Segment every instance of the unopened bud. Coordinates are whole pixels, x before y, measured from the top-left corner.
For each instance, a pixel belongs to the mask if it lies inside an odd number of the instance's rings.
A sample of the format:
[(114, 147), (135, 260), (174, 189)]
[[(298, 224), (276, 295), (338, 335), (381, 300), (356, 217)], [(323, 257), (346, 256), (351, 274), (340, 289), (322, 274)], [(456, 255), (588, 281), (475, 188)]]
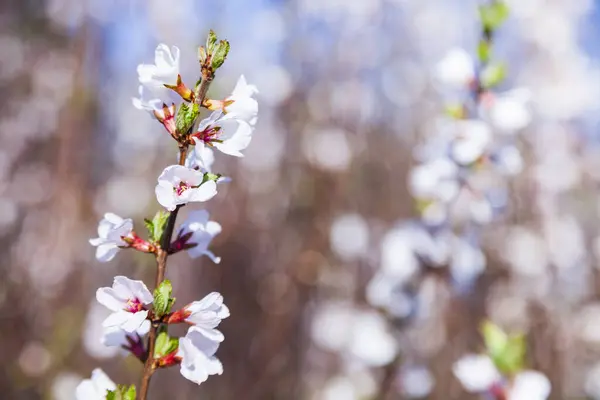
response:
[(190, 89), (182, 82), (181, 75), (178, 75), (176, 85), (166, 85), (164, 86), (174, 91), (178, 94), (185, 100), (189, 102), (193, 102), (194, 98), (194, 94), (192, 90)]
[(227, 57), (230, 49), (230, 43), (226, 40), (221, 40), (215, 50), (212, 56), (212, 68), (214, 72), (220, 67), (221, 67)]
[(176, 108), (175, 104), (168, 106), (163, 103), (162, 109), (156, 110), (155, 109), (154, 114), (157, 120), (162, 123), (166, 130), (174, 137), (176, 136), (176, 129), (175, 116)]

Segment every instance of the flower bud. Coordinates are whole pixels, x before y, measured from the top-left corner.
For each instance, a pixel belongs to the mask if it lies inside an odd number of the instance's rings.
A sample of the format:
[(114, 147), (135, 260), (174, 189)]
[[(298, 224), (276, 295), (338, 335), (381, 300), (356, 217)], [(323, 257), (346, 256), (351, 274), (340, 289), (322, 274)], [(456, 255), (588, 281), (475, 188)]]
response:
[(181, 75), (178, 74), (177, 79), (176, 85), (163, 85), (166, 87), (174, 91), (178, 94), (185, 100), (189, 102), (195, 101), (194, 100), (194, 94), (192, 90), (190, 89), (182, 82)]

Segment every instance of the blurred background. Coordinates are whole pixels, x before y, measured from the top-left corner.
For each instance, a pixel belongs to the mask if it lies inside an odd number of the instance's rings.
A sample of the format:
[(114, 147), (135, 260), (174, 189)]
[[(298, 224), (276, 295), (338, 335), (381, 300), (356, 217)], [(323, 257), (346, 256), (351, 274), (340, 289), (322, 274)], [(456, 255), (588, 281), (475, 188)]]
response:
[(544, 373), (552, 383), (551, 399), (600, 399), (600, 134), (599, 3), (592, 0), (510, 0), (510, 17), (494, 36), (495, 56), (508, 62), (508, 74), (501, 90), (524, 86), (531, 91), (530, 122), (514, 140), (522, 155), (521, 171), (497, 186), (506, 202), (490, 221), (453, 227), (455, 243), (433, 266), (413, 249), (418, 232), (441, 232), (422, 222), (422, 211), (409, 183), (415, 152), (435, 128), (450, 95), (435, 79), (436, 64), (457, 45), (474, 54), (481, 32), (476, 1), (464, 0), (2, 0), (0, 4), (0, 246), (3, 250), (0, 286), (0, 390), (4, 399), (73, 399), (74, 387), (96, 367), (101, 367), (118, 383), (139, 383), (140, 363), (100, 344), (100, 324), (106, 313), (95, 301), (95, 291), (119, 273), (152, 283), (155, 265), (152, 257), (124, 250), (108, 265), (97, 262), (87, 239), (96, 236), (97, 221), (107, 210), (134, 219), (138, 233), (144, 233), (142, 219), (156, 213), (154, 186), (161, 169), (175, 161), (176, 147), (160, 125), (130, 104), (137, 93), (136, 64), (152, 62), (154, 49), (160, 41), (181, 48), (183, 79), (193, 83), (197, 77), (196, 51), (210, 28), (231, 42), (231, 54), (210, 88), (210, 98), (225, 98), (241, 73), (259, 88), (259, 123), (245, 158), (217, 157), (215, 170), (233, 178), (206, 207), (224, 228), (211, 247), (223, 259), (220, 265), (181, 254), (170, 257), (168, 271), (180, 306), (220, 290), (232, 314), (221, 326), (226, 338), (218, 353), (226, 372), (198, 386), (182, 378), (176, 367), (153, 376), (150, 399), (471, 399), (452, 372), (454, 363), (464, 354), (484, 350), (478, 324), (489, 318), (505, 330), (527, 333), (527, 366)]

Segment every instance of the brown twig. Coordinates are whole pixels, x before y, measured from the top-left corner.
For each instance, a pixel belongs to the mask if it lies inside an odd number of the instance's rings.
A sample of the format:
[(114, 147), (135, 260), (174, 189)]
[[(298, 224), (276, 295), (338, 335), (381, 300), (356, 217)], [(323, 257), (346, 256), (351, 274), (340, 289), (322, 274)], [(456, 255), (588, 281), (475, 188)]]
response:
[[(158, 288), (165, 278), (168, 253), (177, 217), (178, 212), (181, 206), (177, 206), (175, 210), (170, 213), (164, 233), (161, 239), (160, 246), (157, 250), (156, 254), (157, 270), (155, 282), (155, 288)], [(146, 400), (148, 393), (150, 381), (156, 367), (154, 357), (155, 344), (159, 328), (162, 324), (159, 319), (154, 319), (148, 337), (148, 350), (146, 359), (144, 365), (139, 394), (139, 400)], [(195, 102), (201, 105), (214, 76), (205, 76), (204, 70), (202, 80), (195, 93)], [(188, 148), (188, 144), (182, 141), (179, 146), (179, 165), (185, 165)], [(194, 127), (196, 127), (200, 118), (197, 118)]]

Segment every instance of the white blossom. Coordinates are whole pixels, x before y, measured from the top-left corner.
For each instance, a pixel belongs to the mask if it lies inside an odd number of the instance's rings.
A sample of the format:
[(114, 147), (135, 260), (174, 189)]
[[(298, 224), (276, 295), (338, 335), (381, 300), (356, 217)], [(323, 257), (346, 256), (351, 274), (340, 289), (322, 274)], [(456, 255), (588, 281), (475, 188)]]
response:
[(147, 87), (157, 89), (162, 88), (166, 85), (176, 86), (179, 73), (180, 51), (175, 45), (170, 49), (166, 44), (159, 44), (155, 51), (155, 64), (140, 64), (137, 68), (139, 82)]
[(411, 229), (402, 227), (393, 229), (386, 233), (381, 242), (381, 270), (387, 275), (394, 278), (395, 281), (401, 283), (405, 282), (415, 275), (419, 268), (419, 262), (413, 244), (413, 233)]
[(220, 224), (214, 221), (209, 220), (210, 216), (207, 210), (200, 210), (196, 211), (190, 212), (187, 218), (181, 226), (180, 236), (186, 235), (191, 233), (191, 237), (184, 242), (189, 245), (194, 244), (196, 245), (188, 250), (188, 254), (193, 258), (197, 258), (203, 255), (207, 256), (214, 262), (218, 264), (220, 261), (220, 257), (216, 257), (208, 248), (213, 238), (220, 233), (222, 229)]
[(195, 142), (193, 150), (188, 152), (185, 162), (185, 166), (191, 169), (198, 169), (203, 172), (211, 172), (213, 163), (214, 163), (215, 159), (214, 153), (212, 149), (197, 138), (193, 138)]
[(540, 372), (528, 370), (519, 373), (515, 378), (508, 392), (507, 400), (545, 400), (549, 397), (551, 390), (551, 384), (548, 378)]
[(154, 298), (146, 286), (142, 281), (129, 279), (123, 276), (117, 276), (114, 279), (112, 288), (105, 287), (97, 290), (96, 297), (98, 302), (114, 312), (104, 320), (103, 325), (106, 328), (116, 327), (122, 329), (127, 332), (133, 332), (140, 328), (146, 319), (148, 312), (144, 306), (151, 303)]
[(430, 394), (435, 384), (434, 379), (430, 371), (424, 367), (411, 367), (409, 368), (405, 368), (400, 377), (402, 392), (409, 398), (425, 398)]
[(185, 337), (179, 339), (179, 347), (176, 355), (181, 358), (180, 371), (183, 377), (195, 383), (200, 384), (206, 381), (210, 375), (221, 375), (223, 372), (223, 367), (220, 361), (214, 356), (221, 342), (212, 340), (208, 337), (204, 336), (202, 332), (193, 327), (188, 330)]
[(460, 48), (452, 48), (437, 65), (435, 71), (436, 78), (442, 83), (450, 86), (459, 87), (465, 87), (475, 79), (475, 67), (472, 57), (464, 50)]
[(358, 312), (354, 317), (354, 324), (351, 336), (349, 340), (348, 347), (348, 352), (366, 365), (376, 367), (384, 366), (392, 362), (398, 351), (398, 344), (390, 330), (386, 320), (380, 313), (373, 311)]
[(452, 144), (451, 153), (454, 160), (461, 165), (468, 165), (478, 160), (485, 152), (492, 141), (492, 133), (488, 125), (482, 121), (476, 120), (464, 120), (462, 121), (456, 121), (456, 136)]
[(103, 328), (103, 333), (101, 341), (104, 346), (111, 347), (121, 347), (130, 345), (127, 339), (129, 337), (135, 340), (139, 337), (143, 337), (149, 332), (151, 325), (150, 320), (144, 320), (138, 328), (132, 332), (128, 332), (118, 327)]
[(226, 115), (245, 122), (253, 126), (257, 122), (258, 107), (258, 103), (252, 96), (259, 92), (255, 85), (249, 85), (243, 75), (241, 75), (231, 95), (225, 99), (223, 109)]
[(143, 85), (140, 85), (138, 89), (139, 97), (137, 98), (132, 98), (132, 103), (135, 108), (149, 112), (152, 115), (154, 115), (154, 111), (159, 112), (162, 110), (162, 106), (163, 102), (159, 98), (155, 98), (147, 99), (144, 94), (145, 90)]
[(75, 396), (77, 400), (105, 400), (108, 391), (116, 390), (116, 385), (100, 368), (92, 370), (91, 379), (85, 379), (76, 387)]
[(532, 95), (530, 90), (523, 88), (517, 88), (494, 96), (489, 100), (484, 100), (483, 107), (488, 116), (491, 123), (500, 131), (504, 133), (514, 133), (524, 128), (530, 124), (532, 117), (529, 105)]
[(311, 325), (311, 335), (316, 344), (328, 350), (350, 355), (357, 361), (368, 366), (381, 366), (386, 365), (393, 360), (398, 350), (398, 344), (393, 336), (385, 319), (380, 313), (370, 310), (360, 310), (347, 303), (335, 302), (325, 303), (325, 304), (317, 310)]
[(458, 166), (448, 158), (438, 158), (415, 167), (410, 171), (409, 180), (409, 189), (414, 197), (425, 199), (438, 199), (445, 202), (449, 201), (455, 197), (459, 192), (460, 186), (457, 179), (458, 173)]
[(227, 318), (230, 314), (229, 309), (223, 304), (223, 297), (220, 293), (212, 292), (199, 301), (195, 301), (187, 305), (184, 309), (185, 321), (195, 326), (195, 329), (199, 331), (206, 337), (214, 341), (220, 342), (224, 339), (221, 332), (215, 329), (223, 319)]
[(491, 388), (496, 383), (500, 381), (501, 376), (491, 359), (485, 355), (481, 355), (469, 354), (464, 356), (453, 365), (453, 373), (467, 391), (473, 393), (485, 392)]
[(455, 281), (460, 284), (469, 284), (486, 269), (486, 261), (484, 253), (477, 245), (462, 237), (455, 237), (452, 246), (453, 247), (452, 258), (450, 265), (450, 270)]
[(177, 165), (173, 165), (165, 168), (159, 177), (155, 192), (159, 203), (170, 211), (174, 211), (177, 205), (185, 204), (189, 202), (201, 202), (206, 201), (215, 196), (217, 192), (215, 181), (209, 181), (202, 183), (204, 179), (204, 173), (184, 166)]
[(224, 115), (222, 111), (215, 111), (208, 117), (200, 122), (198, 132), (196, 135), (200, 140), (214, 147), (225, 154), (238, 157), (243, 157), (241, 151), (247, 148), (251, 141), (254, 128), (249, 123), (237, 118), (235, 114), (228, 114)]
[(130, 246), (122, 239), (131, 235), (133, 228), (133, 223), (131, 219), (124, 219), (117, 215), (112, 213), (106, 213), (103, 219), (99, 222), (98, 229), (98, 238), (89, 239), (90, 244), (97, 247), (96, 254), (97, 261), (106, 262), (112, 260), (119, 250), (121, 248)]
[(367, 223), (363, 217), (358, 214), (345, 214), (335, 219), (331, 227), (329, 236), (332, 250), (342, 259), (346, 261), (357, 259), (367, 254), (369, 250), (369, 228)]

